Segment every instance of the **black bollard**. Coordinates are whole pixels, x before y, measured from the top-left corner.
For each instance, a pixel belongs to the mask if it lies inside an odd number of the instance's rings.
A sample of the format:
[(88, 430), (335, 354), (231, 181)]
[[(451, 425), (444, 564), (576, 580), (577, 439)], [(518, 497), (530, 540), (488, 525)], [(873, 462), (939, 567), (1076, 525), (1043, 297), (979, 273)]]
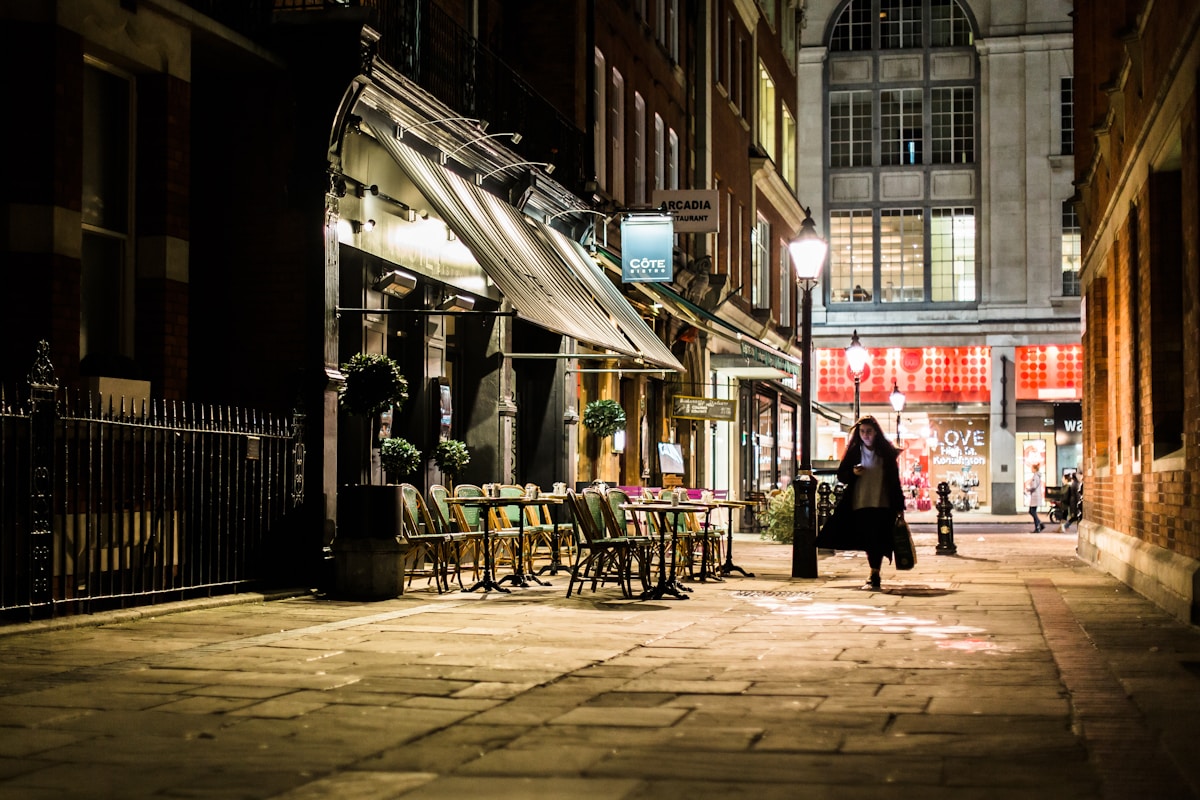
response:
[(818, 532), (832, 514), (834, 503), (832, 497), (833, 488), (829, 482), (820, 482), (817, 488), (817, 493), (818, 497), (816, 506), (817, 510), (816, 520)]
[(800, 475), (793, 484), (795, 501), (794, 508), (792, 564), (791, 577), (802, 578), (818, 578), (817, 568), (815, 512), (815, 481), (810, 475)]
[(937, 515), (938, 541), (935, 552), (939, 555), (954, 555), (957, 551), (954, 541), (952, 512), (953, 505), (949, 498), (950, 490), (949, 484), (944, 481), (939, 483), (936, 491), (939, 499), (936, 505)]

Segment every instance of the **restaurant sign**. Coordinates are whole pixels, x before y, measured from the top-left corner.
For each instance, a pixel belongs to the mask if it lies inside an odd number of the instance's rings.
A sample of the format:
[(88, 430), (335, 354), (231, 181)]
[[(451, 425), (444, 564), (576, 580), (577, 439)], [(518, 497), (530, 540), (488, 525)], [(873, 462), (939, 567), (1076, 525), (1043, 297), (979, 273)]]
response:
[(674, 236), (673, 221), (670, 216), (658, 214), (633, 214), (625, 217), (621, 224), (622, 278), (624, 282), (670, 282), (673, 278), (673, 252)]
[(675, 232), (719, 232), (719, 191), (695, 190), (660, 190), (653, 193), (653, 204), (662, 208), (673, 217)]
[(671, 414), (672, 418), (703, 419), (732, 422), (735, 418), (736, 409), (734, 400), (719, 399), (677, 395), (672, 398), (672, 409)]

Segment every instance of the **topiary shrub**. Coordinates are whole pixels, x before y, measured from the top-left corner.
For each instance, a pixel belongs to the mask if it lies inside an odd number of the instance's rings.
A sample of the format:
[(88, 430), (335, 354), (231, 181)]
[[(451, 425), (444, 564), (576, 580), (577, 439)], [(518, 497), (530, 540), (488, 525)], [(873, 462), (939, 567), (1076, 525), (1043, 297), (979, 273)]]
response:
[(601, 438), (609, 437), (626, 427), (626, 415), (619, 403), (610, 399), (603, 399), (589, 402), (586, 407), (581, 421), (592, 433)]
[(779, 492), (770, 499), (767, 511), (768, 526), (761, 536), (764, 539), (769, 539), (785, 544), (790, 544), (793, 540), (794, 505), (795, 501), (794, 490), (791, 485)]
[(440, 440), (435, 448), (434, 459), (436, 464), (441, 471), (453, 478), (459, 477), (470, 461), (469, 450), (463, 441), (452, 439)]
[(400, 371), (399, 365), (393, 359), (381, 354), (358, 353), (340, 367), (346, 381), (339, 391), (339, 406), (350, 414), (370, 418), (379, 414), (390, 406), (402, 406), (408, 398), (408, 382)]
[(380, 463), (390, 482), (396, 483), (398, 478), (402, 478), (414, 472), (422, 465), (422, 452), (410, 442), (402, 438), (390, 438), (383, 441), (380, 448)]

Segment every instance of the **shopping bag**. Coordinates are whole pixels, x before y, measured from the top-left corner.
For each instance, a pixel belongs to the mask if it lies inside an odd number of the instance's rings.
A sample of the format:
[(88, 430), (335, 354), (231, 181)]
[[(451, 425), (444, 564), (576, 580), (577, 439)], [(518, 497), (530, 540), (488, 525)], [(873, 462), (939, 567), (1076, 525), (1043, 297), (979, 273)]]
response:
[(916, 564), (916, 554), (911, 532), (903, 514), (899, 514), (896, 519), (893, 532), (893, 551), (896, 570), (911, 570)]

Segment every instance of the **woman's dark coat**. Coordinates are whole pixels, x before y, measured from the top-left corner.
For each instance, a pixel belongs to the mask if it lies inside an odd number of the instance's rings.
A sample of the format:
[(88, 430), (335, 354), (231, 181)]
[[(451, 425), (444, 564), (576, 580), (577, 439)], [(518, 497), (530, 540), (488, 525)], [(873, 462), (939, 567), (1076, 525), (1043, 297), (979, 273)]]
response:
[[(867, 550), (867, 543), (865, 532), (857, 530), (852, 523), (854, 489), (858, 478), (852, 468), (861, 462), (861, 443), (856, 442), (848, 448), (839, 466), (837, 474), (838, 479), (845, 487), (831, 517), (820, 530), (816, 539), (816, 547), (840, 550)], [(883, 477), (888, 499), (888, 505), (897, 515), (904, 511), (905, 505), (902, 486), (900, 482), (898, 460), (894, 458), (883, 458)]]

